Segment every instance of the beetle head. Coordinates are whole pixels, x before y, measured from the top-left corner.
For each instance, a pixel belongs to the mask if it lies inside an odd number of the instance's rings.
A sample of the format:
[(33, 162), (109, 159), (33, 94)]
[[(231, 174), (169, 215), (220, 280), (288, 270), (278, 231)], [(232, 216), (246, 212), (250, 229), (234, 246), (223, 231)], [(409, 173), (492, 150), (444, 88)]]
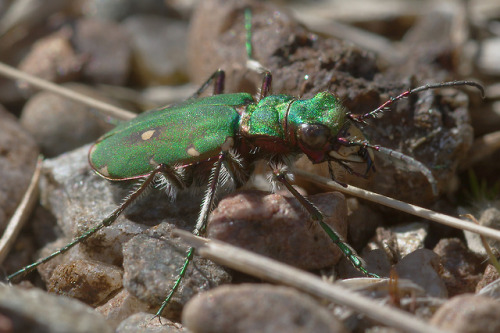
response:
[(290, 140), (314, 163), (334, 161), (345, 167), (348, 171), (352, 171), (346, 163), (365, 163), (367, 167), (366, 172), (373, 168), (373, 151), (368, 145), (366, 139), (349, 115), (348, 111), (344, 108), (336, 96), (328, 92), (322, 92), (310, 99), (302, 100), (295, 100), (290, 106), (287, 113), (287, 132), (291, 136)]
[(327, 161), (334, 161), (351, 170), (345, 163), (364, 163), (367, 167), (365, 174), (373, 167), (374, 154), (371, 148), (366, 145), (366, 139), (360, 129), (350, 120), (346, 119), (346, 122), (338, 133), (334, 133), (330, 128), (323, 124), (302, 124), (298, 126), (296, 133), (298, 145), (304, 154), (306, 154), (313, 163), (321, 163)]

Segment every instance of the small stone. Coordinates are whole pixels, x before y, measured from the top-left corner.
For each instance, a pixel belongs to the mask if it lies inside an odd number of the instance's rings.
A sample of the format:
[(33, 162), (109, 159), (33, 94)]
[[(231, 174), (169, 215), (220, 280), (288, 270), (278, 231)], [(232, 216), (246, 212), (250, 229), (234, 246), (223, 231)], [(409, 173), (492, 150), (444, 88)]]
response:
[(3, 231), (25, 192), (32, 176), (35, 168), (38, 153), (38, 149), (33, 139), (19, 124), (14, 116), (7, 112), (4, 108), (0, 106), (0, 211), (0, 230)]
[(53, 272), (48, 282), (47, 287), (48, 291), (78, 299), (83, 302), (95, 306), (102, 303), (118, 290), (122, 287), (122, 272), (118, 267), (94, 261), (84, 260), (77, 260), (57, 266)]
[(377, 227), (383, 224), (383, 218), (381, 214), (362, 202), (356, 198), (347, 198), (349, 232), (348, 239), (350, 240), (350, 244), (353, 248), (361, 250), (373, 236)]
[(484, 266), (482, 264), (484, 259), (468, 249), (459, 239), (454, 238), (452, 239), (442, 239), (435, 247), (433, 251), (439, 255), (444, 269), (440, 275), (447, 287), (449, 295), (452, 296), (469, 292), (474, 292), (478, 283), (482, 276)]
[[(38, 40), (33, 46), (29, 54), (23, 59), (19, 65), (20, 70), (27, 73), (46, 80), (59, 83), (66, 82), (78, 79), (85, 61), (85, 57), (76, 53), (71, 44), (70, 39), (72, 32), (66, 28), (47, 37)], [(20, 86), (31, 92), (34, 90), (27, 84), (22, 82)]]
[[(170, 236), (174, 226), (165, 222), (151, 228), (133, 238), (124, 245), (124, 285), (130, 293), (142, 301), (153, 306), (159, 307), (166, 297), (178, 278), (180, 270), (186, 260), (187, 252), (189, 248), (180, 238)], [(206, 259), (195, 256), (191, 264), (189, 265), (178, 289), (161, 315), (171, 319), (178, 319), (182, 308), (192, 296), (200, 292), (231, 281), (231, 277), (225, 270)]]
[[(322, 229), (312, 221), (310, 216), (296, 199), (257, 191), (243, 191), (224, 198), (212, 213), (207, 229), (208, 237), (223, 241), (306, 270), (325, 268), (336, 263), (342, 255), (340, 249), (333, 243)], [(347, 210), (344, 196), (340, 192), (311, 195), (307, 198), (326, 216), (325, 222), (331, 226), (345, 239), (347, 230), (346, 218)]]
[(187, 79), (186, 45), (187, 33), (187, 23), (182, 21), (167, 20), (163, 17), (150, 15), (135, 15), (126, 19), (123, 24), (131, 36), (133, 52), (133, 66), (134, 76), (138, 81), (144, 85), (173, 84), (184, 83)]
[(74, 42), (77, 49), (82, 53), (88, 55), (88, 60), (83, 70), (84, 77), (91, 82), (96, 83), (115, 85), (124, 85), (127, 81), (129, 75), (130, 69), (131, 50), (129, 37), (124, 27), (113, 22), (98, 20), (91, 20), (90, 19), (77, 21)]
[(182, 322), (187, 329), (196, 333), (213, 332), (346, 332), (341, 322), (309, 296), (287, 287), (267, 285), (259, 285), (248, 284), (236, 286), (223, 286), (205, 293), (199, 294), (188, 303), (183, 313)]
[[(59, 265), (82, 259), (84, 260), (89, 259), (87, 255), (81, 251), (81, 246), (77, 246), (60, 255), (53, 258), (47, 262), (37, 267), (37, 270), (41, 277), (44, 282), (47, 283), (52, 275), (54, 271)], [(70, 238), (62, 237), (54, 241), (45, 245), (39, 252), (37, 259), (43, 258), (48, 256), (57, 251), (69, 243), (71, 240)], [(19, 265), (16, 269), (20, 269)]]
[(90, 17), (94, 17), (99, 19), (113, 21), (117, 21), (121, 20), (129, 15), (133, 13), (135, 0), (91, 0), (86, 2), (86, 14)]
[(187, 332), (180, 323), (175, 323), (167, 319), (162, 317), (158, 318), (153, 318), (153, 315), (149, 313), (136, 313), (125, 320), (120, 324), (116, 330), (116, 333), (134, 333), (138, 332), (145, 333), (174, 333)]
[(500, 52), (500, 37), (490, 38), (484, 39), (481, 43), (481, 50), (479, 53), (478, 66), (482, 72), (488, 75), (500, 75), (500, 60), (498, 59), (498, 55)]
[(445, 284), (441, 278), (439, 272), (442, 270), (440, 260), (438, 255), (432, 251), (427, 249), (420, 249), (409, 254), (400, 261), (395, 267), (396, 272), (400, 278), (407, 279), (412, 281), (424, 289), (429, 296), (445, 298), (448, 294)]
[[(479, 221), (480, 225), (498, 230), (500, 230), (500, 209), (496, 207), (489, 207), (482, 212)], [(479, 255), (486, 256), (487, 254), (481, 239), (481, 236), (476, 233), (473, 233), (468, 231), (464, 231), (465, 239), (466, 239), (468, 248)], [(500, 252), (500, 241), (488, 238), (485, 238), (488, 244), (494, 252)]]
[(373, 240), (368, 245), (368, 249), (382, 249), (386, 254), (391, 263), (397, 263), (402, 258), (418, 249), (424, 248), (424, 242), (427, 235), (428, 228), (427, 224), (415, 222), (415, 223), (404, 224), (396, 226), (390, 228), (380, 227), (376, 229), (376, 234)]
[(143, 0), (139, 1), (131, 0), (90, 0), (86, 2), (87, 9), (85, 13), (89, 16), (108, 21), (119, 21), (127, 17), (127, 16), (139, 13), (147, 13), (159, 15), (168, 13), (168, 7), (163, 1), (153, 0)]
[(411, 223), (397, 226), (390, 228), (396, 237), (399, 251), (399, 255), (401, 258), (419, 249), (424, 248), (424, 242), (427, 236), (428, 232), (428, 223), (413, 222), (415, 223)]
[(108, 324), (116, 329), (120, 323), (133, 314), (141, 312), (149, 312), (148, 316), (151, 318), (154, 316), (150, 313), (155, 310), (129, 293), (127, 289), (123, 289), (107, 302), (104, 304), (96, 308), (96, 311), (100, 313), (105, 317)]
[(498, 301), (485, 296), (477, 296), (468, 294), (453, 297), (441, 307), (438, 310), (432, 318), (430, 324), (442, 329), (462, 333), (473, 333), (500, 332), (500, 307)]
[[(94, 141), (106, 131), (110, 126), (100, 119), (96, 117), (91, 113), (90, 108), (80, 103), (73, 101), (50, 92), (39, 92), (28, 100), (23, 109), (20, 120), (23, 127), (33, 136), (40, 146), (45, 156), (52, 157)], [(103, 100), (102, 96), (93, 92), (90, 96)], [(80, 91), (88, 94), (90, 89), (76, 88)], [(68, 88), (82, 87), (69, 84)]]
[(2, 316), (6, 317), (10, 322), (12, 328), (12, 332), (52, 332), (56, 333), (71, 332), (73, 333), (94, 332), (110, 333), (114, 331), (107, 324), (102, 316), (98, 314), (90, 307), (78, 301), (65, 297), (50, 295), (45, 292), (35, 288), (27, 290), (21, 288), (8, 286), (4, 285), (0, 285), (0, 307), (2, 310)]
[[(489, 264), (486, 268), (482, 277), (476, 287), (476, 293), (478, 293), (484, 288), (490, 284), (495, 281), (499, 281), (500, 277), (500, 273), (498, 271), (493, 265)], [(500, 288), (500, 281), (498, 284)]]
[(478, 294), (490, 297), (497, 300), (500, 300), (500, 279), (498, 279), (494, 281), (487, 285), (478, 292)]
[[(362, 258), (365, 262), (367, 271), (371, 273), (375, 274), (381, 277), (388, 277), (390, 273), (392, 265), (385, 251), (381, 249), (368, 249), (366, 248), (360, 253)], [(340, 278), (344, 279), (360, 277), (366, 277), (363, 273), (356, 269), (348, 259), (344, 257), (342, 257), (338, 265), (338, 274)]]

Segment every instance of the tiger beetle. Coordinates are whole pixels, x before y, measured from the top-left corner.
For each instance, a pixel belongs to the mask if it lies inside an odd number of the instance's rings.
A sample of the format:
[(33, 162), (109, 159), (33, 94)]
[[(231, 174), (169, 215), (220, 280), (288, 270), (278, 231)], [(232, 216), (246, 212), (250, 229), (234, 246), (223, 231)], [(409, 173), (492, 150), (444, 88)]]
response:
[[(331, 178), (335, 180), (332, 161), (350, 173), (365, 178), (371, 170), (375, 171), (373, 156), (377, 153), (394, 158), (426, 176), (435, 195), (437, 195), (437, 184), (430, 170), (414, 159), (399, 152), (369, 143), (359, 128), (368, 120), (376, 117), (398, 100), (423, 91), (445, 87), (474, 86), (483, 92), (482, 86), (473, 81), (459, 81), (431, 84), (408, 90), (390, 99), (374, 110), (360, 115), (351, 114), (331, 91), (322, 92), (309, 99), (301, 99), (285, 94), (271, 95), (272, 74), (252, 57), (251, 11), (247, 8), (245, 15), (247, 67), (263, 74), (260, 92), (257, 99), (247, 93), (224, 94), (224, 71), (218, 70), (186, 101), (173, 106), (162, 107), (148, 111), (127, 122), (122, 123), (99, 139), (90, 149), (88, 157), (90, 165), (99, 176), (112, 181), (137, 180), (139, 184), (114, 211), (97, 225), (52, 254), (35, 262), (8, 276), (9, 281), (30, 271), (71, 248), (111, 224), (149, 187), (164, 189), (173, 198), (177, 192), (198, 186), (207, 186), (193, 234), (198, 236), (204, 232), (210, 214), (216, 202), (217, 193), (223, 187), (238, 188), (248, 181), (252, 164), (260, 160), (268, 161), (274, 184), (281, 184), (295, 197), (311, 216), (312, 222), (317, 224), (340, 249), (353, 266), (367, 276), (378, 277), (366, 269), (364, 263), (355, 251), (332, 227), (325, 223), (323, 214), (306, 198), (295, 189), (288, 180), (293, 162), (303, 153), (314, 163), (328, 163)], [(156, 315), (160, 315), (178, 287), (194, 254), (194, 248), (189, 248), (178, 277)], [(350, 167), (350, 163), (366, 165), (364, 173), (357, 173)], [(213, 96), (199, 97), (212, 83), (214, 88)]]

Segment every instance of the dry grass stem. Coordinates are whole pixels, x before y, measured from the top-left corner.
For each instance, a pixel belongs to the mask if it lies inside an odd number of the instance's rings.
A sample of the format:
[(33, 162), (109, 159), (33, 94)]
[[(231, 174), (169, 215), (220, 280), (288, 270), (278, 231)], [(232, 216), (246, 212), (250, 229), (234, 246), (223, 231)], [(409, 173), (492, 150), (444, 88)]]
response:
[(196, 247), (200, 255), (217, 263), (268, 281), (288, 285), (310, 294), (348, 307), (384, 324), (401, 330), (405, 332), (444, 332), (399, 309), (382, 305), (368, 298), (355, 293), (343, 287), (326, 282), (314, 275), (277, 261), (219, 241), (197, 237), (186, 231), (176, 230), (175, 233), (192, 246)]

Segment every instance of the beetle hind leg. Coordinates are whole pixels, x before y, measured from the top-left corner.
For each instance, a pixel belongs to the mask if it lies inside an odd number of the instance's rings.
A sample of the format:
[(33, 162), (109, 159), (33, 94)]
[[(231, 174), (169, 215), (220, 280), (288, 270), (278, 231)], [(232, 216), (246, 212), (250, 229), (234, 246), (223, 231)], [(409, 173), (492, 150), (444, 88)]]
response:
[(45, 263), (57, 256), (66, 252), (77, 244), (82, 242), (96, 233), (100, 230), (111, 225), (120, 216), (123, 211), (145, 193), (148, 188), (152, 185), (157, 175), (166, 171), (167, 166), (163, 164), (160, 164), (149, 174), (143, 180), (125, 199), (116, 209), (99, 223), (81, 235), (75, 238), (68, 244), (46, 257), (42, 258), (35, 262), (27, 266), (8, 276), (7, 279), (9, 282), (18, 277), (23, 276), (33, 270), (40, 265)]

